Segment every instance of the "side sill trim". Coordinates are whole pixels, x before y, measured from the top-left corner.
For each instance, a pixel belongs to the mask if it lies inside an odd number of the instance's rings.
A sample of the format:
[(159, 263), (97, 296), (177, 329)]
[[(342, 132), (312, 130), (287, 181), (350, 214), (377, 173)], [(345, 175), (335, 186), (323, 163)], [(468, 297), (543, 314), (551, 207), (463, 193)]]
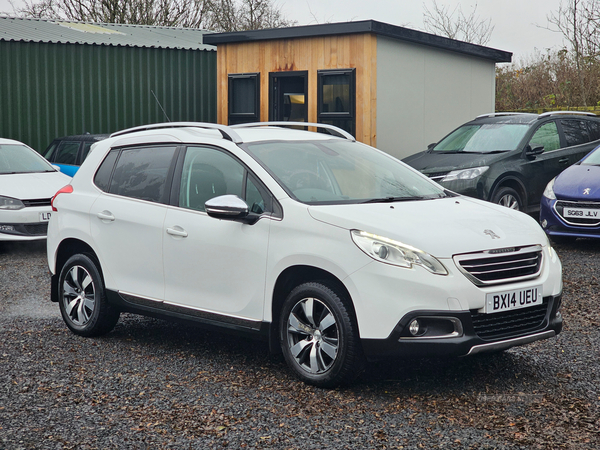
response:
[(158, 312), (162, 312), (166, 316), (173, 314), (186, 317), (192, 320), (202, 322), (209, 324), (240, 328), (256, 331), (260, 331), (263, 324), (261, 321), (255, 321), (243, 318), (233, 316), (229, 316), (205, 311), (189, 307), (182, 306), (166, 302), (149, 299), (136, 296), (122, 292), (114, 292), (125, 304), (135, 308), (148, 309)]
[(517, 338), (485, 344), (473, 346), (466, 356), (472, 355), (485, 352), (504, 350), (514, 346), (527, 344), (538, 340), (547, 339), (556, 336), (556, 332), (553, 330), (535, 334)]

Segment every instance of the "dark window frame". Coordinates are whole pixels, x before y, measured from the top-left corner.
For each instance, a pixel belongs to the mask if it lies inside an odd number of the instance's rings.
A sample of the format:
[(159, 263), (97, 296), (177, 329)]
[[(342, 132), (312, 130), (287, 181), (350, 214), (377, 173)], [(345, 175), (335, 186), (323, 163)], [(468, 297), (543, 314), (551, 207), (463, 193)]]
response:
[[(258, 72), (252, 73), (228, 74), (228, 125), (256, 122), (260, 122), (260, 73)], [(253, 101), (254, 107), (254, 113), (237, 113), (233, 112), (233, 95), (234, 85), (236, 80), (241, 80), (254, 79), (255, 97)]]
[[(345, 130), (354, 136), (356, 131), (356, 71), (355, 67), (350, 69), (339, 69), (317, 70), (317, 123), (325, 123), (325, 121), (338, 120), (351, 120), (351, 130)], [(340, 76), (338, 75), (349, 76), (349, 99), (350, 105), (348, 112), (325, 112), (322, 110), (323, 106), (323, 94), (324, 78), (328, 76)]]
[[(279, 93), (275, 91), (279, 87), (276, 82), (276, 78), (293, 77), (303, 78), (304, 84), (304, 91), (303, 93), (305, 97), (304, 110), (304, 115), (308, 122), (309, 112), (308, 108), (309, 100), (309, 93), (308, 84), (309, 74), (307, 70), (303, 70), (301, 71), (269, 72), (269, 121), (275, 121), (280, 120), (276, 117), (278, 113), (275, 109), (275, 101), (276, 97), (279, 97)], [(284, 105), (277, 105), (281, 108)]]

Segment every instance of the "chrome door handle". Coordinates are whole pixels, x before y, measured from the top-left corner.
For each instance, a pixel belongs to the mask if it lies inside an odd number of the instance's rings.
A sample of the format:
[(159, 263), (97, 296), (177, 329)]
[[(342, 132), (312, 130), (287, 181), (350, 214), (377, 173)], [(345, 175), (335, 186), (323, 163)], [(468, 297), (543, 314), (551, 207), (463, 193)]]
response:
[(569, 158), (562, 158), (558, 160), (559, 164), (567, 164), (569, 162)]
[(115, 218), (110, 211), (104, 210), (104, 211), (97, 213), (97, 216), (100, 220), (105, 221), (111, 221), (111, 222), (115, 220)]
[(182, 228), (178, 226), (173, 226), (175, 227), (169, 227), (166, 229), (167, 233), (173, 236), (182, 237), (187, 237), (188, 233)]

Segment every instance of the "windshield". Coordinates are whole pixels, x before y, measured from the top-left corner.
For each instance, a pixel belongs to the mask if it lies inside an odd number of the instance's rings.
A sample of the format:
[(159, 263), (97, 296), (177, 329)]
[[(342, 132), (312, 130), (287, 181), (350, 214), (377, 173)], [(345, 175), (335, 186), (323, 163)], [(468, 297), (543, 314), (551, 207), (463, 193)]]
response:
[(32, 149), (24, 145), (14, 144), (2, 144), (0, 147), (0, 174), (14, 174), (21, 173), (44, 172), (52, 172), (56, 170), (40, 155)]
[(581, 163), (583, 165), (600, 165), (600, 147), (598, 147), (588, 155)]
[(493, 123), (495, 124), (466, 125), (459, 128), (446, 137), (433, 148), (433, 152), (452, 152), (489, 153), (494, 152), (515, 150), (529, 128), (529, 125), (519, 124)]
[(311, 204), (325, 203), (330, 204), (381, 201), (419, 200), (446, 197), (444, 190), (424, 176), (410, 169), (394, 158), (370, 147), (359, 143), (345, 140), (327, 140), (323, 141), (273, 141), (248, 144), (246, 148), (279, 182), (290, 195), (300, 201)]

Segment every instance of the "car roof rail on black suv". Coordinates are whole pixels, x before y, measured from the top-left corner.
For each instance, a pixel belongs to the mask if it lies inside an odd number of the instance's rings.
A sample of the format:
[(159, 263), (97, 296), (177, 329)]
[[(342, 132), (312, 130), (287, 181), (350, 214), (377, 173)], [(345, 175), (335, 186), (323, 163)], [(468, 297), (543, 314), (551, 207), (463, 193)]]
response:
[(539, 119), (550, 116), (555, 115), (559, 115), (563, 114), (570, 115), (583, 115), (596, 117), (597, 115), (591, 112), (579, 111), (570, 111), (567, 110), (563, 111), (550, 111), (540, 114), (538, 118)]
[(522, 115), (527, 115), (530, 113), (514, 112), (496, 112), (494, 113), (489, 113), (476, 116), (476, 119), (482, 118), (495, 117), (503, 116)]

